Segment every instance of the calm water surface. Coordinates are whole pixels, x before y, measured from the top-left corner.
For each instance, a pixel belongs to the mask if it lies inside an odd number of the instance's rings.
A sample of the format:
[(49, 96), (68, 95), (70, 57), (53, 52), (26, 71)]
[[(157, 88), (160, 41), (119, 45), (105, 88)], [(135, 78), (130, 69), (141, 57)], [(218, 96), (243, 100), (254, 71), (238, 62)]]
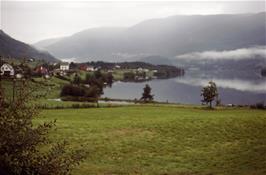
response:
[(179, 77), (171, 79), (157, 80), (159, 79), (146, 82), (139, 83), (125, 82), (115, 82), (111, 88), (105, 88), (103, 97), (115, 98), (124, 99), (131, 99), (140, 98), (143, 91), (143, 87), (147, 84), (151, 85), (152, 90), (152, 94), (154, 94), (154, 99), (158, 101), (165, 101), (178, 103), (191, 104), (201, 104), (201, 99), (200, 95), (202, 87), (208, 83), (211, 80), (215, 81), (218, 87), (219, 93), (223, 104), (254, 104), (260, 102), (266, 103), (266, 78), (243, 79), (239, 78), (225, 78), (205, 77), (197, 76), (193, 75), (186, 75), (183, 77)]

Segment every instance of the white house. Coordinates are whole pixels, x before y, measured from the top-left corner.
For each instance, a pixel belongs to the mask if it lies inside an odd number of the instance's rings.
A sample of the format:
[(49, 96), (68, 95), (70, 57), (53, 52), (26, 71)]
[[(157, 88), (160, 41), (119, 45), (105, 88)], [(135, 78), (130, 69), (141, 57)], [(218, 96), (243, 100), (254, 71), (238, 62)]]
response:
[(140, 67), (136, 70), (139, 72), (142, 72), (143, 70), (144, 69)]
[(149, 72), (149, 69), (143, 69), (144, 72)]
[(15, 74), (14, 68), (10, 65), (8, 64), (3, 64), (0, 69), (0, 74), (3, 75), (14, 76)]
[(69, 70), (69, 63), (61, 63), (60, 66), (60, 70), (67, 71), (65, 70)]
[(92, 66), (88, 66), (87, 69), (87, 71), (95, 71), (94, 67)]
[(120, 69), (121, 67), (122, 66), (116, 65), (115, 64), (115, 69)]

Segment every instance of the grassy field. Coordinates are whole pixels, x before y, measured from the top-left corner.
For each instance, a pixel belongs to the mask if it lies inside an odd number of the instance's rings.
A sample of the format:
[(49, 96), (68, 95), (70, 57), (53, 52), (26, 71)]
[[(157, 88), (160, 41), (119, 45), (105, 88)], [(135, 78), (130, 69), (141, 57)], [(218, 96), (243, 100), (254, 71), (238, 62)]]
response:
[(49, 135), (56, 141), (65, 139), (71, 142), (71, 147), (75, 148), (83, 145), (84, 151), (88, 153), (88, 158), (72, 173), (76, 175), (95, 174), (165, 174), (169, 175), (188, 174), (251, 175), (262, 175), (266, 174), (266, 113), (262, 110), (240, 109), (227, 109), (207, 110), (202, 108), (169, 106), (130, 106), (126, 107), (106, 108), (76, 109), (54, 110), (46, 110), (42, 112), (40, 117), (37, 122), (49, 121), (57, 118), (57, 130)]
[[(32, 92), (39, 94), (46, 94), (45, 99), (54, 98), (59, 98), (60, 92), (61, 89), (63, 85), (68, 83), (68, 82), (55, 77), (53, 77), (49, 79), (45, 79), (40, 77), (41, 78), (34, 78), (35, 82), (29, 81), (27, 82), (30, 87), (33, 87), (34, 91)], [(8, 80), (2, 80), (2, 87), (3, 87), (5, 91), (4, 91), (7, 96), (11, 97), (13, 92), (12, 93), (13, 87), (14, 85), (12, 80), (10, 79)], [(15, 84), (15, 88), (18, 92), (18, 89), (22, 87), (22, 81), (16, 81)]]

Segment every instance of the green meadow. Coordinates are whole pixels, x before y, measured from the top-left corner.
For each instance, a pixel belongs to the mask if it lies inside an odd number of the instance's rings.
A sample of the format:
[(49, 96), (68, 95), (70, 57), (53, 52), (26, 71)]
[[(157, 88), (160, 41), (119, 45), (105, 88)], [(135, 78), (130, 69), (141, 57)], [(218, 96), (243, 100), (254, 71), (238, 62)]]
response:
[(246, 108), (220, 108), (213, 110), (205, 109), (201, 107), (168, 105), (141, 105), (137, 106), (130, 106), (106, 108), (73, 109), (55, 110), (45, 110), (41, 112), (40, 117), (35, 120), (40, 123), (57, 119), (57, 129), (49, 134), (53, 141), (68, 140), (70, 148), (82, 148), (88, 157), (73, 171), (73, 175), (100, 174), (141, 174), (154, 175), (158, 174), (162, 175), (189, 175), (193, 174), (202, 175), (212, 174), (219, 175), (266, 175), (266, 114), (264, 110), (254, 110)]

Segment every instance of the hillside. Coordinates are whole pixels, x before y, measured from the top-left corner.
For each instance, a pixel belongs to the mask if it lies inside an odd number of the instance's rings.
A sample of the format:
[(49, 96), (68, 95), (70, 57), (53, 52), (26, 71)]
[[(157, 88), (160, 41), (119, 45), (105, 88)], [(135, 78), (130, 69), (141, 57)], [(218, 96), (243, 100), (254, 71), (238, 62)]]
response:
[(40, 60), (52, 61), (53, 62), (58, 61), (58, 60), (46, 51), (47, 52), (40, 51), (29, 45), (20, 41), (14, 39), (5, 33), (3, 32), (5, 31), (0, 30), (0, 55), (4, 57), (11, 58), (19, 59), (28, 58), (32, 58)]
[(152, 64), (159, 65), (173, 65), (173, 60), (169, 59), (169, 58), (156, 55), (150, 55), (152, 56), (142, 57), (139, 61)]
[(90, 29), (80, 32), (68, 37), (62, 38), (58, 41), (44, 47), (58, 58), (76, 58), (80, 61), (90, 60), (117, 61), (130, 61), (153, 55), (172, 58), (174, 56), (191, 52), (198, 52), (208, 50), (217, 50), (217, 51), (234, 49), (246, 47), (250, 47), (254, 45), (265, 45), (265, 13), (259, 13), (255, 14), (220, 15), (203, 15), (181, 16), (172, 16), (167, 18), (147, 20), (133, 26), (126, 28), (96, 28)]
[(61, 39), (63, 38), (60, 37), (58, 38), (54, 38), (43, 40), (40, 41), (34, 44), (35, 47), (41, 49), (45, 49), (46, 46), (53, 44), (57, 42)]

